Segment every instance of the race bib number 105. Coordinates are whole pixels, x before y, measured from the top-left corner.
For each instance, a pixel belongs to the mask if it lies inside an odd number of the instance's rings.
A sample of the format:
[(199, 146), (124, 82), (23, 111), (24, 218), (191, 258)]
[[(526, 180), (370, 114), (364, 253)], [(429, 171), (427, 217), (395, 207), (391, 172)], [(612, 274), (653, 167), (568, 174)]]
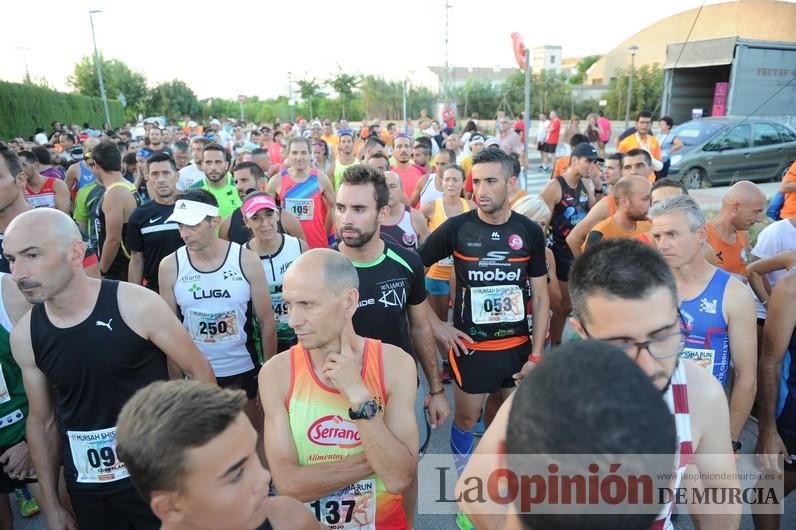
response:
[(104, 483), (117, 481), (130, 477), (126, 465), (119, 460), (116, 453), (116, 427), (90, 431), (67, 431), (73, 462), (77, 472), (77, 483)]
[(314, 199), (286, 198), (285, 201), (285, 206), (287, 210), (295, 216), (298, 221), (305, 221), (314, 219)]
[(352, 485), (306, 505), (312, 512), (320, 524), (331, 530), (375, 530), (375, 515), (376, 505), (375, 480), (362, 480)]
[(475, 287), (471, 288), (471, 316), (474, 324), (490, 324), (521, 321), (525, 316), (522, 292), (518, 286), (514, 285)]

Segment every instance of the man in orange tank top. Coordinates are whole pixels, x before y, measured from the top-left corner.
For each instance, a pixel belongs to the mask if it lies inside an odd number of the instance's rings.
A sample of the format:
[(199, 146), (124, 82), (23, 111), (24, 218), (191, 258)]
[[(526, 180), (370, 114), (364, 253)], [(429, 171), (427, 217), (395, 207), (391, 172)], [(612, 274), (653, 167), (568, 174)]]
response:
[(409, 530), (401, 503), (401, 494), (413, 481), (417, 470), (418, 432), (414, 413), (416, 372), (414, 360), (400, 348), (356, 335), (351, 321), (359, 302), (357, 272), (347, 257), (331, 250), (314, 249), (295, 260), (284, 276), (283, 297), (289, 308), (289, 324), (295, 330), (299, 344), (269, 360), (260, 372), (260, 395), (265, 412), (265, 450), (275, 485), (279, 493), (301, 500), (326, 525), (341, 523), (345, 529), (368, 527), (378, 530)]
[(749, 260), (748, 230), (754, 224), (761, 221), (766, 207), (766, 196), (758, 186), (748, 181), (740, 181), (731, 187), (723, 197), (720, 212), (707, 223), (707, 240), (715, 254), (715, 262), (718, 267), (738, 277), (745, 277), (746, 267)]
[(648, 232), (651, 226), (646, 216), (650, 206), (650, 183), (645, 179), (638, 176), (628, 176), (619, 180), (614, 187), (613, 195), (617, 208), (616, 213), (599, 223), (590, 231), (584, 246), (584, 250), (603, 241), (618, 238), (630, 238), (642, 233)]

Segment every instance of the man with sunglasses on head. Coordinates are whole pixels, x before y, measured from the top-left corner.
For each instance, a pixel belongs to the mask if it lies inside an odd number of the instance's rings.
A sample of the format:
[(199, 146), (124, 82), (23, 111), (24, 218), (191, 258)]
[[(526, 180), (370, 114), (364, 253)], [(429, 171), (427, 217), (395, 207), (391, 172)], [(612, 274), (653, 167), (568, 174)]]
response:
[(712, 265), (705, 259), (702, 249), (707, 236), (706, 220), (698, 204), (688, 196), (678, 195), (663, 200), (652, 207), (649, 213), (652, 223), (651, 238), (674, 273), (685, 327), (689, 336), (680, 358), (690, 359), (714, 375), (725, 389), (729, 389), (731, 370), (734, 375), (730, 397), (730, 424), (734, 452), (741, 450), (740, 436), (754, 401), (757, 381), (756, 306), (749, 289), (729, 273)]
[[(739, 488), (734, 459), (732, 455), (728, 407), (723, 388), (711, 374), (689, 359), (679, 359), (689, 337), (678, 308), (677, 280), (663, 257), (655, 250), (633, 240), (615, 239), (587, 250), (573, 265), (569, 283), (574, 315), (571, 324), (581, 337), (603, 341), (619, 347), (632, 357), (659, 390), (674, 417), (677, 434), (679, 460), (673, 463), (676, 474), (671, 489), (678, 489), (687, 465), (693, 461), (701, 475), (701, 488)], [(741, 506), (737, 504), (710, 514), (703, 514), (698, 518), (702, 528), (739, 528)], [(670, 529), (672, 504), (668, 503), (660, 513), (652, 529)]]

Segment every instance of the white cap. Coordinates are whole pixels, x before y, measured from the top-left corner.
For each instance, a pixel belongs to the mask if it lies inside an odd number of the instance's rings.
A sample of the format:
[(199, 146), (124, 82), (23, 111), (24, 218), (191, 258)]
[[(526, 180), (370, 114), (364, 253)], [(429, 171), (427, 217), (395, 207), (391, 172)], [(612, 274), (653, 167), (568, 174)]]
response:
[(210, 125), (220, 125), (220, 121), (219, 120), (214, 118), (210, 121)]
[(190, 226), (196, 226), (207, 217), (217, 217), (219, 213), (218, 207), (208, 204), (200, 202), (188, 200), (178, 200), (175, 205), (173, 213), (168, 217), (167, 222), (174, 222)]

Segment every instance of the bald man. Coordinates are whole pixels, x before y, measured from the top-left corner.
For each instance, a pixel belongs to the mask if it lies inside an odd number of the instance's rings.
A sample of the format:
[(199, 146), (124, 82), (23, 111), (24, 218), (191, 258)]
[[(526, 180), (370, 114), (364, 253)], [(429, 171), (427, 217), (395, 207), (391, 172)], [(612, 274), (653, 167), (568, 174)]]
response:
[(323, 525), (345, 523), (354, 527), (408, 529), (400, 495), (413, 481), (417, 468), (418, 434), (414, 412), (416, 373), (414, 360), (400, 348), (355, 334), (352, 321), (359, 301), (357, 273), (347, 256), (327, 249), (314, 249), (300, 256), (286, 272), (283, 282), (283, 299), (289, 308), (289, 323), (298, 336), (298, 345), (269, 359), (260, 372), (260, 395), (265, 413), (265, 452), (278, 493), (303, 501)]
[(157, 529), (160, 523), (131, 484), (128, 471), (115, 454), (116, 419), (122, 406), (136, 391), (154, 381), (168, 378), (167, 359), (193, 378), (215, 383), (212, 369), (163, 300), (157, 294), (134, 284), (88, 278), (82, 266), (85, 247), (75, 223), (64, 213), (54, 209), (36, 209), (17, 216), (5, 232), (4, 253), (13, 268), (13, 277), (26, 300), (36, 306), (16, 324), (11, 336), (11, 349), (21, 372), (30, 407), (26, 434), (42, 493), (39, 499), (49, 528), (60, 530), (77, 528), (71, 513), (60, 504), (57, 492), (59, 468), (63, 461), (66, 484), (80, 529), (116, 528)]
[(756, 185), (748, 181), (740, 181), (731, 187), (723, 197), (721, 208), (718, 214), (707, 223), (707, 241), (715, 253), (715, 262), (717, 266), (743, 280), (745, 279), (746, 267), (749, 260), (749, 251), (747, 232), (750, 227), (761, 220), (766, 207), (766, 197), (763, 191)]
[(589, 232), (583, 249), (589, 248), (604, 240), (619, 238), (632, 238), (649, 231), (651, 225), (647, 220), (647, 213), (650, 207), (651, 186), (646, 178), (635, 175), (631, 175), (622, 178), (614, 185), (612, 193), (618, 210), (611, 216), (600, 222)]

